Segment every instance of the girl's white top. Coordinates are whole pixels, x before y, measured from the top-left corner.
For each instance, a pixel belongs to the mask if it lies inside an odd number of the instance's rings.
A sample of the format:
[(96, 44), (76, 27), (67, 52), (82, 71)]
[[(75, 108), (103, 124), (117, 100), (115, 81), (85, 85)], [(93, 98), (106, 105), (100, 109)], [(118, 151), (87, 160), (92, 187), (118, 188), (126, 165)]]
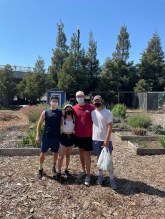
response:
[(75, 124), (74, 124), (72, 119), (71, 121), (65, 120), (66, 125), (65, 123), (64, 125), (64, 118), (63, 121), (63, 132), (69, 133), (74, 131)]

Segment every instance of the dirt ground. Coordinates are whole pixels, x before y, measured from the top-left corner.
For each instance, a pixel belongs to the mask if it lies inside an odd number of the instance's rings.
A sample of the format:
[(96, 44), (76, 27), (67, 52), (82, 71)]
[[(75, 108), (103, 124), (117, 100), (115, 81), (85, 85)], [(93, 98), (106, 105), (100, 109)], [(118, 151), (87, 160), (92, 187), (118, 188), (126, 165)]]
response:
[[(96, 157), (92, 156), (91, 173), (91, 186), (87, 187), (83, 185), (83, 181), (80, 183), (76, 182), (76, 177), (80, 169), (80, 161), (78, 155), (71, 155), (70, 172), (72, 175), (70, 179), (66, 179), (64, 176), (61, 184), (56, 182), (51, 176), (52, 156), (47, 156), (44, 163), (44, 177), (40, 180), (36, 177), (38, 170), (38, 156), (28, 157), (0, 157), (0, 218), (9, 218), (13, 219), (32, 218), (50, 219), (57, 218), (80, 218), (78, 219), (93, 218), (103, 219), (107, 218), (148, 219), (161, 219), (165, 218), (165, 173), (164, 169), (165, 163), (165, 155), (141, 156), (134, 155), (127, 145), (127, 141), (121, 141), (112, 134), (112, 139), (114, 148), (113, 152), (114, 174), (118, 188), (115, 192), (109, 186), (109, 177), (107, 173), (104, 173), (104, 179), (102, 187), (96, 184), (98, 172), (96, 164)], [(155, 121), (159, 118), (157, 114)], [(18, 117), (23, 118), (19, 113)]]

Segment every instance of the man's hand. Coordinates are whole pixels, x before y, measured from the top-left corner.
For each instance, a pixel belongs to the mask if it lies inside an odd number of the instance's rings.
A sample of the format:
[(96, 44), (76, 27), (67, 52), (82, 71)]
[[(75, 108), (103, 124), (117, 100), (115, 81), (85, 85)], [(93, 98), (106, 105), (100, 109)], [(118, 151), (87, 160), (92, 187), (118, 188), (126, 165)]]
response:
[(104, 141), (104, 144), (103, 144), (106, 148), (109, 147), (109, 141), (105, 140), (107, 141)]
[(40, 143), (40, 136), (36, 136), (36, 142), (39, 143)]

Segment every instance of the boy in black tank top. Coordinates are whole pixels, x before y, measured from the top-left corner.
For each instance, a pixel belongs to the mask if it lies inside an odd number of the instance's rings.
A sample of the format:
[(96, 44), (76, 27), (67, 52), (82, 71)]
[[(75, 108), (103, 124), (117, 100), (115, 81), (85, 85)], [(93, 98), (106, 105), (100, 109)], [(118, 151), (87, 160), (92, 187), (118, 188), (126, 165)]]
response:
[(62, 124), (62, 111), (58, 109), (57, 110), (58, 102), (58, 97), (54, 96), (51, 96), (50, 98), (50, 102), (49, 102), (51, 106), (50, 109), (43, 111), (40, 117), (37, 127), (36, 142), (39, 143), (40, 143), (40, 138), (39, 134), (41, 129), (41, 126), (45, 119), (45, 126), (42, 140), (41, 141), (41, 150), (39, 162), (39, 167), (38, 178), (41, 178), (43, 174), (43, 169), (42, 167), (47, 150), (51, 147), (51, 151), (53, 152), (53, 159), (52, 174), (54, 178), (56, 175), (56, 168), (55, 168), (58, 155), (57, 153), (59, 148), (60, 134), (60, 128)]

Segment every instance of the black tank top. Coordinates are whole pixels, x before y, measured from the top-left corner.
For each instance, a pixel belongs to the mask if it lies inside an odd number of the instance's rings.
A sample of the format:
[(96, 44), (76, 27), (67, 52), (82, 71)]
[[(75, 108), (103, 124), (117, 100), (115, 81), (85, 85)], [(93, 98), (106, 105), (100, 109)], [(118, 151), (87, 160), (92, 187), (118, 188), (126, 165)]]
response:
[(62, 115), (62, 111), (58, 109), (54, 110), (49, 109), (45, 110), (45, 126), (43, 136), (45, 138), (59, 138), (60, 136), (60, 123)]

